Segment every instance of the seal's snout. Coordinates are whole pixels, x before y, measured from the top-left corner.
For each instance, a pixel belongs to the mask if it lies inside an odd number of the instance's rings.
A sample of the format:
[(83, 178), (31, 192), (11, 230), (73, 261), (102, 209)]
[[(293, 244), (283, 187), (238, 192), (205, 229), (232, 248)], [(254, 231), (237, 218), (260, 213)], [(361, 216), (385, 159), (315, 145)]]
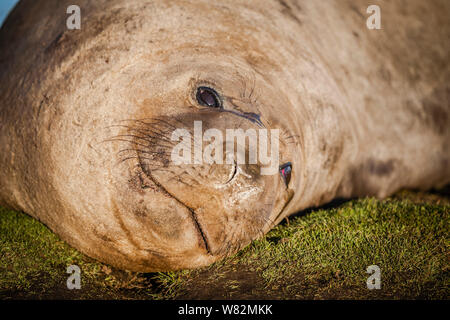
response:
[[(257, 150), (259, 140), (251, 141), (253, 132), (257, 138), (259, 126), (253, 120), (260, 119), (254, 114), (247, 113), (251, 120), (232, 113), (213, 110), (222, 107), (220, 97), (216, 91), (208, 87), (199, 87), (195, 96), (199, 103), (207, 105), (207, 109), (179, 114), (172, 117), (156, 117), (152, 119), (134, 121), (127, 126), (128, 132), (120, 135), (120, 139), (127, 138), (132, 144), (120, 155), (126, 159), (136, 154), (141, 174), (138, 181), (142, 181), (144, 175), (148, 180), (148, 185), (155, 185), (157, 190), (167, 196), (165, 201), (171, 200), (181, 215), (188, 216), (191, 224), (198, 234), (199, 261), (222, 257), (234, 252), (265, 233), (273, 224), (272, 217), (283, 200), (282, 194), (286, 191), (283, 181), (288, 185), (290, 178), (290, 164), (284, 164), (282, 169), (283, 178), (280, 178), (278, 163), (273, 174), (264, 174), (264, 169), (268, 165), (261, 162)], [(160, 234), (159, 238), (172, 237), (168, 234)], [(239, 138), (239, 133), (248, 133), (242, 139)], [(150, 216), (155, 209), (148, 208)], [(183, 133), (182, 137), (173, 133)], [(179, 251), (180, 245), (175, 251)]]

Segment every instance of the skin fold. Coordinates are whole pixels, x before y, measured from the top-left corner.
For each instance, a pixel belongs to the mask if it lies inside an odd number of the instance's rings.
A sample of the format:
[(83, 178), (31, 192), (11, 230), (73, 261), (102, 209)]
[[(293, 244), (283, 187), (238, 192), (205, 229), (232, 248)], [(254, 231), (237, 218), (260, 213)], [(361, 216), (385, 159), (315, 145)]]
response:
[[(386, 197), (402, 188), (429, 189), (450, 183), (450, 104), (449, 23), (450, 1), (349, 1), (267, 0), (263, 1), (167, 0), (77, 0), (82, 18), (81, 30), (68, 30), (66, 8), (74, 1), (22, 0), (11, 13), (0, 31), (0, 204), (25, 212), (44, 223), (64, 240), (87, 255), (120, 268), (137, 271), (156, 271), (201, 267), (233, 253), (264, 234), (286, 217), (308, 207), (321, 205), (333, 199), (366, 196)], [(225, 134), (227, 129), (280, 129), (279, 164), (292, 162), (292, 175), (287, 186), (280, 174), (261, 175), (262, 164), (197, 164), (175, 165), (170, 161), (171, 135), (176, 128), (185, 128), (192, 133), (194, 121), (202, 121), (203, 131), (214, 128)], [(198, 87), (214, 88), (224, 109), (209, 108), (199, 104), (196, 94)], [(368, 30), (366, 8), (373, 3), (381, 7), (382, 30)]]

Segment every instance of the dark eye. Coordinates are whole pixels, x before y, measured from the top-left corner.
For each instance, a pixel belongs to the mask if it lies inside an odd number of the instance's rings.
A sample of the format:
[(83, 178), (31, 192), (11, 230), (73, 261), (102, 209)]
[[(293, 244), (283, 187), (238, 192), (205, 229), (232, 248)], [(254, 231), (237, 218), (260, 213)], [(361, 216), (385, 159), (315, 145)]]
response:
[(198, 103), (203, 106), (215, 108), (221, 108), (221, 101), (218, 94), (214, 89), (207, 87), (201, 86), (203, 87), (198, 87), (196, 97)]
[(291, 178), (291, 176), (292, 166), (290, 162), (284, 163), (286, 164), (281, 165), (279, 170), (282, 177), (287, 187), (289, 183)]

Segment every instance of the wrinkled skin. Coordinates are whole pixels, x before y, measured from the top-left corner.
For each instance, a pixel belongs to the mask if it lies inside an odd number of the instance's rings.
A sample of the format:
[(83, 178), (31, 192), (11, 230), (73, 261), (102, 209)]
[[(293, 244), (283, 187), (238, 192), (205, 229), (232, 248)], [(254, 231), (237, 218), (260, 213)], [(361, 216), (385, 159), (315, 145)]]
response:
[[(0, 31), (0, 179), (0, 203), (23, 211), (43, 222), (70, 244), (90, 256), (124, 269), (150, 271), (200, 267), (232, 253), (264, 234), (284, 218), (302, 209), (323, 204), (337, 197), (373, 196), (385, 197), (402, 188), (430, 189), (450, 182), (449, 159), (450, 123), (449, 1), (377, 1), (382, 11), (382, 30), (367, 30), (365, 9), (374, 1), (212, 1), (76, 0), (82, 12), (82, 30), (66, 30), (66, 9), (73, 1), (26, 0), (19, 3)], [(203, 129), (260, 128), (247, 114), (258, 115), (264, 128), (280, 128), (280, 163), (292, 162), (292, 175), (287, 187), (279, 174), (260, 175), (260, 163), (252, 165), (174, 165), (169, 158), (170, 135), (174, 127), (192, 129), (194, 120), (203, 122)], [(205, 108), (196, 101), (195, 91), (200, 86), (209, 86), (217, 91), (227, 112)]]

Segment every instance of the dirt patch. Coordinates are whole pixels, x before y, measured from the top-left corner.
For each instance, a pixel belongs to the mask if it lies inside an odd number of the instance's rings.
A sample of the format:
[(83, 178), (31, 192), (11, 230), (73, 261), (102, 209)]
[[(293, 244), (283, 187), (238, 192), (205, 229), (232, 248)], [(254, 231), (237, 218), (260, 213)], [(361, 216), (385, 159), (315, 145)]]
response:
[(220, 273), (209, 270), (200, 271), (194, 278), (189, 279), (175, 297), (175, 299), (209, 300), (226, 299), (237, 299), (241, 300), (256, 299), (277, 299), (281, 298), (279, 292), (275, 291), (267, 290), (263, 280), (257, 272), (253, 271), (248, 268), (240, 266), (241, 267), (227, 268)]
[(402, 191), (398, 193), (391, 197), (392, 199), (403, 200), (407, 200), (417, 204), (424, 203), (428, 203), (440, 205), (450, 205), (450, 184), (440, 189), (428, 191), (429, 192), (419, 191), (412, 192), (410, 191)]

